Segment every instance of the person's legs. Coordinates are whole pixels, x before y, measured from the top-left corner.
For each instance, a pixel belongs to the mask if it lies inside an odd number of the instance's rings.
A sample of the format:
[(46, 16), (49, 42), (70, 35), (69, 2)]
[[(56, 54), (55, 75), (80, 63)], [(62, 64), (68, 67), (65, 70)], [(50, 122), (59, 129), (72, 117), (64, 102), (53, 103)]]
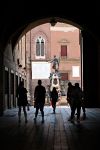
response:
[(82, 102), (82, 107), (83, 115), (83, 119), (86, 119), (86, 113), (85, 104), (83, 100)]
[(20, 124), (21, 120), (21, 106), (17, 106), (19, 107), (18, 110), (19, 108), (18, 113), (18, 120)]
[(42, 117), (42, 122), (44, 122), (44, 105), (42, 104), (40, 104), (40, 109)]
[(79, 106), (81, 105), (77, 106), (77, 122), (80, 122), (80, 116), (81, 106)]
[(25, 119), (25, 123), (27, 123), (27, 115), (26, 108), (27, 107), (23, 106), (24, 115)]
[(36, 107), (35, 116), (34, 120), (36, 120), (38, 113), (39, 108), (39, 104), (36, 104)]
[[(73, 106), (71, 102), (71, 98), (68, 103), (69, 103), (69, 105), (71, 113), (72, 115), (73, 111)], [(70, 121), (71, 121), (71, 115), (70, 115), (69, 119), (67, 120)]]
[(86, 111), (84, 106), (82, 106), (83, 114), (83, 119), (86, 119)]
[(53, 110), (55, 114), (56, 105), (56, 102), (54, 102), (53, 105)]
[(55, 114), (55, 104), (54, 100), (52, 100), (52, 105), (53, 111)]
[(74, 118), (76, 107), (77, 106), (72, 106), (71, 109), (71, 122), (74, 122)]

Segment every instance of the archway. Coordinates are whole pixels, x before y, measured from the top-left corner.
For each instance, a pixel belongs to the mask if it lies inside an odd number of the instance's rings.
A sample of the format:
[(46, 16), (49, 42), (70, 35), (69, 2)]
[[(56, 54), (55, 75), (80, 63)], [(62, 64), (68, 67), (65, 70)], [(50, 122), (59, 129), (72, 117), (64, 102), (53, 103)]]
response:
[[(97, 74), (98, 74), (97, 71), (98, 70), (97, 65), (97, 53), (95, 53), (95, 49), (98, 49), (98, 42), (94, 35), (86, 28), (84, 27), (82, 27), (75, 23), (72, 22), (74, 21), (69, 21), (65, 18), (53, 17), (56, 21), (66, 23), (68, 23), (77, 27), (82, 31), (80, 35), (81, 36), (80, 40), (81, 38), (82, 42), (84, 37), (84, 41), (81, 46), (81, 51), (83, 52), (81, 56), (82, 63), (80, 64), (85, 64), (81, 66), (84, 71), (84, 72), (81, 73), (82, 77), (81, 77), (83, 85), (81, 86), (84, 87), (85, 96), (87, 103), (87, 107), (99, 107), (100, 102), (99, 101), (97, 97), (98, 97), (98, 91), (95, 90), (95, 87), (98, 87)], [(24, 29), (26, 30), (19, 30), (10, 37), (9, 40), (7, 47), (5, 48), (5, 52), (6, 50), (8, 57), (9, 55), (9, 54), (8, 50), (12, 51), (12, 55), (14, 51), (13, 52), (14, 47), (18, 41), (26, 32), (35, 27), (44, 23), (50, 23), (50, 22), (52, 19), (52, 17), (50, 17), (48, 18), (38, 19), (36, 20), (32, 23), (28, 24), (27, 28)], [(11, 61), (8, 65), (8, 61), (7, 60), (5, 64), (4, 62), (5, 69), (6, 67), (10, 69), (12, 68)], [(95, 70), (95, 73), (92, 73), (93, 66), (97, 66), (93, 69)], [(2, 105), (6, 102), (1, 102), (3, 103), (0, 105)], [(17, 79), (17, 73), (16, 75), (16, 81)], [(5, 87), (6, 86), (3, 86), (3, 90)], [(94, 104), (94, 100), (95, 98), (95, 102)], [(3, 85), (5, 83), (4, 81)], [(19, 32), (22, 31), (24, 32)], [(26, 76), (25, 79), (26, 81)], [(92, 66), (91, 64), (92, 62)], [(24, 67), (23, 69), (25, 69)], [(5, 101), (5, 99), (3, 100)], [(6, 61), (6, 58), (5, 59)]]
[[(74, 39), (78, 37), (78, 40), (77, 40), (79, 48), (76, 45), (76, 49), (78, 49), (80, 50), (80, 54), (76, 53), (79, 55), (80, 55), (78, 59), (82, 60), (82, 42), (81, 27), (79, 28), (79, 26), (74, 24), (69, 21), (59, 18), (55, 17), (51, 18), (42, 19), (32, 23), (26, 28), (20, 36), (19, 39), (23, 39), (23, 36), (27, 36), (30, 44), (28, 48), (26, 44), (26, 48), (27, 52), (26, 56), (28, 60), (27, 64), (29, 63), (28, 67), (28, 71), (31, 67), (31, 63), (33, 59), (34, 62), (34, 57), (36, 60), (36, 61), (40, 59), (41, 62), (41, 58), (43, 62), (43, 57), (40, 58), (40, 56), (36, 58), (32, 55), (36, 52), (32, 52), (32, 49), (34, 49), (35, 45), (34, 41), (36, 41), (35, 37), (38, 35), (38, 41), (41, 40), (41, 39), (46, 42), (50, 43), (50, 39), (48, 37), (50, 36), (51, 39), (51, 33), (50, 34), (45, 34), (45, 32), (51, 32), (48, 29), (44, 32), (43, 25), (47, 28), (46, 23), (47, 25), (48, 23), (50, 30), (54, 31), (55, 30), (57, 32), (54, 28), (55, 28), (60, 32), (61, 29), (63, 32), (74, 32), (74, 30), (78, 30), (77, 35), (75, 38), (73, 35), (70, 36), (72, 36), (69, 40), (68, 37), (69, 35), (66, 34), (66, 36), (63, 34), (64, 38), (63, 36), (62, 39), (57, 39), (60, 44), (59, 45), (62, 49), (63, 50), (67, 50), (65, 49), (68, 43), (70, 43), (71, 46), (71, 44), (70, 40), (73, 38), (72, 42), (75, 43)], [(74, 72), (75, 68), (78, 69), (78, 72), (80, 72), (80, 77), (80, 81), (78, 81), (83, 89), (83, 83), (82, 78), (83, 80), (82, 67), (82, 61), (80, 61), (80, 71), (79, 71), (79, 65), (78, 67), (76, 62), (76, 66), (70, 66), (73, 67), (68, 69), (70, 70), (67, 70), (66, 80), (67, 80), (66, 87), (69, 80), (72, 80), (71, 77), (68, 80), (68, 73), (71, 76), (70, 74), (72, 74), (72, 71)], [(60, 54), (59, 47), (57, 51), (57, 46), (55, 49), (52, 45), (48, 44), (47, 46), (46, 44), (46, 49), (49, 49), (49, 52), (46, 52), (48, 56), (46, 57), (46, 61), (50, 60), (48, 59), (52, 59), (49, 57), (53, 57), (54, 53), (55, 54), (59, 55), (57, 53), (58, 50)], [(32, 81), (29, 81), (27, 87), (31, 94), (32, 94), (32, 91), (35, 91), (31, 88), (30, 88)], [(63, 58), (62, 60), (63, 62), (65, 58), (67, 61), (67, 52), (65, 54), (65, 51), (63, 56), (63, 53), (61, 57)], [(33, 78), (31, 76), (32, 71), (29, 72), (31, 73), (27, 72), (27, 80), (28, 82), (29, 78)], [(68, 56), (69, 58), (68, 62), (72, 62), (73, 56)], [(68, 52), (68, 54), (70, 50), (69, 49), (74, 49), (71, 51), (76, 51), (73, 44), (73, 48), (68, 48)], [(65, 75), (66, 73), (66, 71), (63, 69), (62, 75)], [(50, 50), (50, 48), (54, 50), (52, 51), (56, 51), (52, 53), (51, 54)], [(32, 99), (33, 96), (28, 96)], [(41, 27), (39, 28), (37, 30), (37, 27)], [(73, 27), (72, 23), (73, 24), (75, 25)], [(44, 39), (43, 40), (42, 37), (43, 36)], [(22, 41), (18, 44), (22, 43)], [(73, 82), (75, 83), (77, 80)], [(78, 26), (78, 28), (76, 27), (77, 26)], [(62, 29), (60, 28), (63, 28), (63, 30)], [(51, 25), (51, 29), (50, 27)], [(65, 37), (67, 36), (67, 38)], [(32, 44), (33, 42), (34, 44)], [(74, 58), (76, 59), (78, 58)], [(75, 60), (77, 61), (79, 60)], [(72, 70), (70, 69), (74, 69)], [(76, 75), (75, 77), (77, 77)], [(63, 81), (62, 83), (64, 83)], [(55, 25), (56, 24), (58, 25)], [(57, 27), (54, 27), (55, 26)], [(36, 31), (33, 31), (34, 30)], [(26, 40), (27, 42), (27, 39)], [(45, 59), (45, 56), (44, 57)], [(63, 85), (62, 86), (63, 88)], [(65, 91), (66, 93), (66, 90)]]

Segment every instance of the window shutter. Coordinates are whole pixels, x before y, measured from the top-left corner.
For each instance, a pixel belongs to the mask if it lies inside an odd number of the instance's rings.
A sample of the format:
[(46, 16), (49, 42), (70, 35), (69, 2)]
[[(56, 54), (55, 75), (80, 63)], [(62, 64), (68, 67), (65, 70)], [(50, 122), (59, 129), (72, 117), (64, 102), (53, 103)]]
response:
[(67, 45), (61, 45), (61, 57), (66, 56), (67, 56)]

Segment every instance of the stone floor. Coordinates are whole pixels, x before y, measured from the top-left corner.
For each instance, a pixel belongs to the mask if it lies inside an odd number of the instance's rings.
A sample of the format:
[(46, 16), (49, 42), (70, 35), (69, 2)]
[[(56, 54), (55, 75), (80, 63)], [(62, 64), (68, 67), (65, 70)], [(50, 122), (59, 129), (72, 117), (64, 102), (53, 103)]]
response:
[(33, 119), (34, 117), (35, 109), (32, 105), (29, 112), (27, 110), (28, 116), (28, 122), (26, 125), (24, 118), (23, 111), (22, 114), (22, 120), (20, 124), (18, 122), (18, 115), (17, 117), (18, 108), (5, 111), (4, 116), (0, 118), (0, 149), (3, 150), (55, 150), (99, 150), (100, 148), (100, 109), (98, 108), (86, 108), (86, 112), (87, 116), (86, 120), (82, 120), (82, 115), (81, 113), (81, 118), (80, 124), (75, 121), (74, 123), (71, 123), (68, 119), (70, 115), (70, 108), (67, 106), (57, 106), (55, 115), (53, 114), (51, 106), (45, 106), (44, 110), (45, 114), (44, 120), (45, 119), (44, 123), (41, 122), (41, 114), (39, 111), (38, 117), (36, 122), (35, 123)]

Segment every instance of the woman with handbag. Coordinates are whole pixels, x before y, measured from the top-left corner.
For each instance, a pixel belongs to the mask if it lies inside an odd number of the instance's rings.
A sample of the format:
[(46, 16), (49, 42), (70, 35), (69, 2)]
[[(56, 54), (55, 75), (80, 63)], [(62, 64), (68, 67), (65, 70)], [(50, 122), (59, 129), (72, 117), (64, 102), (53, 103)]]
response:
[(54, 114), (55, 113), (56, 105), (57, 100), (58, 102), (58, 93), (55, 87), (53, 87), (53, 90), (51, 92), (51, 99), (53, 110)]

